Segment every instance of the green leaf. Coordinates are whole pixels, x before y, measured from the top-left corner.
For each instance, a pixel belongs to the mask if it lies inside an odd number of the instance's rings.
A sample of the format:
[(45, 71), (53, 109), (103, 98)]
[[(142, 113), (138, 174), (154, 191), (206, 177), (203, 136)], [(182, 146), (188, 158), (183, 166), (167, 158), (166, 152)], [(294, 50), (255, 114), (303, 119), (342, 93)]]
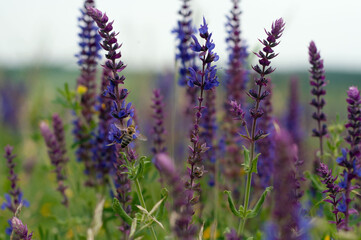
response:
[(164, 187), (161, 191), (161, 195), (162, 199), (164, 199), (161, 204), (156, 214), (156, 218), (160, 220), (162, 220), (164, 216), (165, 208), (165, 203), (168, 197), (168, 190), (165, 188)]
[(228, 195), (228, 201), (230, 209), (233, 214), (238, 217), (242, 217), (241, 213), (238, 211), (237, 211), (235, 206), (231, 195), (231, 191), (226, 191), (228, 190), (224, 191), (224, 193)]
[(112, 206), (115, 213), (119, 214), (119, 215), (127, 224), (131, 225), (133, 220), (125, 211), (122, 207), (119, 201), (117, 201), (119, 200), (115, 198), (114, 197)]
[(134, 181), (136, 179), (138, 179), (143, 177), (144, 169), (144, 158), (140, 158), (139, 163), (138, 167), (137, 165), (136, 173), (134, 177)]
[(134, 235), (137, 227), (137, 220), (138, 219), (134, 218), (131, 224), (131, 228), (129, 237), (131, 240)]
[(305, 171), (304, 174), (305, 177), (311, 181), (318, 190), (323, 191), (325, 189), (321, 183), (318, 177), (316, 178), (317, 175), (313, 174), (308, 171)]
[(244, 158), (244, 163), (242, 164), (244, 167), (245, 172), (247, 173), (251, 170), (250, 167), (251, 169), (250, 162), (250, 153), (248, 149), (244, 146), (243, 145), (244, 151), (243, 150)]
[(247, 218), (252, 218), (257, 216), (260, 212), (262, 208), (262, 206), (268, 193), (272, 191), (273, 187), (271, 186), (272, 187), (267, 187), (259, 199), (254, 207), (250, 212), (251, 213), (247, 214)]
[(256, 155), (256, 156), (252, 161), (251, 165), (252, 165), (250, 170), (252, 174), (253, 173), (257, 173), (256, 174), (258, 173), (257, 168), (258, 159), (261, 154), (260, 153)]

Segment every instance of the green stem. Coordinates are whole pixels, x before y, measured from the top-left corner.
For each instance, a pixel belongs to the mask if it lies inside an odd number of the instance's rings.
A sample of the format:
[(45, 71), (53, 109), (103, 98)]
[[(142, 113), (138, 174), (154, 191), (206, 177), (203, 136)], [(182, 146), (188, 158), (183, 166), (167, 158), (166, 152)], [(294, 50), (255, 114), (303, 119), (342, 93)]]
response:
[[(140, 184), (138, 179), (135, 179), (135, 183), (138, 197), (143, 208), (147, 210), (144, 198), (142, 193)], [(157, 240), (157, 237), (154, 229), (153, 226), (150, 226), (150, 229), (153, 236), (153, 239)]]
[[(248, 207), (250, 195), (251, 186), (252, 172), (250, 172), (247, 174), (246, 191), (244, 203), (244, 213), (246, 213), (248, 209)], [(238, 232), (237, 231), (238, 235), (244, 234), (243, 233), (244, 229), (247, 218), (245, 216), (241, 221), (239, 225)]]
[[(246, 190), (246, 192), (244, 200), (244, 215), (240, 222), (238, 230), (238, 235), (243, 235), (243, 233), (247, 218), (246, 214), (248, 210), (249, 201), (250, 197), (251, 186), (252, 176), (252, 171), (250, 170), (247, 175)], [(250, 160), (250, 166), (254, 165), (252, 164), (253, 160), (255, 151), (255, 140), (256, 128), (257, 118), (254, 118), (252, 123), (251, 134), (251, 139)], [(258, 99), (257, 98), (255, 107), (256, 113), (258, 109), (260, 104), (260, 100)], [(262, 95), (261, 94), (262, 85), (261, 84), (258, 88), (258, 96)], [(247, 134), (249, 134), (248, 131)]]

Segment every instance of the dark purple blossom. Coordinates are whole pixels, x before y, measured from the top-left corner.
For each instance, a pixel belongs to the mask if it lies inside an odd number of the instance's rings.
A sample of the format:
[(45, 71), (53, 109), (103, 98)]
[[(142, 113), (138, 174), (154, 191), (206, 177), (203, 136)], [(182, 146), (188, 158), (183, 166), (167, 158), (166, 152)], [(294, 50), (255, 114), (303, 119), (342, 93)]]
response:
[[(225, 100), (224, 107), (227, 112), (229, 109), (229, 102), (232, 101), (240, 105), (245, 106), (246, 94), (246, 85), (249, 79), (249, 70), (246, 69), (246, 59), (248, 55), (247, 49), (245, 43), (241, 38), (241, 23), (240, 21), (241, 13), (239, 5), (239, 0), (232, 0), (232, 7), (229, 14), (226, 16), (227, 20), (226, 25), (227, 37), (226, 39), (228, 55), (228, 60), (225, 79), (226, 94), (227, 98)], [(225, 114), (222, 122), (222, 127), (224, 135), (224, 139), (227, 143), (225, 154), (220, 155), (223, 168), (223, 174), (229, 189), (238, 189), (239, 173), (241, 170), (241, 148), (239, 148), (240, 137), (238, 133), (241, 131), (238, 122), (234, 121), (232, 114)]]
[(31, 240), (32, 238), (33, 233), (31, 232), (29, 235), (27, 225), (24, 225), (21, 220), (16, 217), (13, 217), (11, 220), (11, 225), (13, 229), (12, 234), (12, 239), (21, 240)]
[[(1, 210), (3, 210), (7, 209), (13, 213), (14, 214), (16, 213), (17, 209), (20, 205), (21, 204), (24, 206), (29, 207), (29, 203), (27, 200), (23, 199), (23, 194), (17, 184), (18, 180), (19, 180), (16, 174), (15, 173), (15, 167), (16, 165), (13, 160), (16, 156), (12, 154), (13, 150), (13, 147), (9, 145), (8, 144), (5, 148), (5, 154), (4, 156), (7, 162), (7, 166), (9, 170), (9, 174), (8, 179), (9, 179), (11, 184), (11, 188), (9, 192), (5, 194), (5, 199), (6, 201), (1, 204)], [(13, 229), (12, 225), (11, 220), (8, 221), (9, 225), (9, 226), (6, 230), (6, 234), (9, 235), (11, 234)]]
[(316, 112), (314, 112), (312, 116), (317, 122), (317, 128), (313, 129), (313, 136), (319, 138), (320, 146), (320, 155), (322, 159), (323, 153), (323, 138), (327, 133), (327, 125), (321, 122), (326, 122), (326, 115), (322, 111), (322, 110), (326, 103), (323, 97), (326, 93), (326, 90), (323, 88), (328, 84), (325, 80), (325, 74), (324, 68), (323, 61), (317, 48), (314, 42), (312, 40), (309, 46), (309, 60), (311, 67), (309, 71), (311, 74), (310, 80), (310, 84), (312, 87), (311, 94), (315, 97), (310, 104), (316, 108)]
[(232, 8), (228, 17), (227, 15), (227, 21), (226, 26), (228, 35), (226, 39), (228, 46), (227, 50), (229, 51), (228, 64), (226, 79), (227, 101), (232, 100), (244, 104), (245, 99), (245, 95), (246, 85), (248, 81), (248, 70), (245, 69), (246, 59), (248, 56), (247, 49), (242, 40), (241, 39), (241, 35), (240, 18), (241, 12), (239, 8), (239, 0), (232, 0)]
[(154, 112), (152, 117), (154, 118), (154, 124), (152, 130), (153, 139), (153, 143), (152, 152), (155, 154), (161, 153), (165, 153), (166, 152), (166, 148), (164, 145), (165, 141), (164, 136), (166, 132), (165, 130), (164, 123), (164, 112), (163, 107), (164, 109), (163, 97), (159, 89), (155, 89), (153, 92), (153, 96), (152, 100), (153, 102), (152, 107)]
[(7, 209), (13, 213), (15, 214), (17, 208), (20, 204), (21, 202), (24, 206), (28, 207), (29, 206), (29, 202), (27, 200), (23, 199), (23, 195), (17, 183), (19, 179), (18, 178), (17, 174), (15, 172), (15, 167), (16, 165), (13, 160), (16, 156), (17, 155), (13, 155), (13, 147), (9, 145), (8, 144), (5, 148), (5, 154), (4, 156), (7, 162), (7, 166), (9, 170), (9, 174), (8, 179), (9, 179), (11, 184), (11, 188), (9, 192), (9, 194), (5, 194), (5, 198), (6, 202), (2, 203), (1, 208), (3, 210)]
[[(56, 178), (57, 178), (58, 186), (57, 190), (61, 193), (63, 197), (62, 204), (67, 207), (68, 205), (68, 199), (65, 193), (67, 186), (65, 186), (64, 182), (66, 178), (64, 171), (65, 171), (65, 166), (68, 161), (68, 159), (65, 154), (63, 147), (65, 146), (64, 138), (59, 137), (63, 135), (63, 125), (61, 120), (57, 114), (54, 114), (53, 119), (53, 126), (55, 126), (54, 132), (51, 131), (47, 123), (43, 122), (40, 123), (40, 130), (42, 134), (46, 144), (48, 150), (48, 154), (52, 164), (55, 168)], [(59, 124), (56, 127), (55, 124)]]
[(173, 198), (173, 209), (177, 214), (176, 220), (173, 229), (176, 235), (179, 239), (190, 240), (195, 239), (197, 233), (197, 229), (192, 223), (192, 218), (194, 211), (192, 205), (190, 201), (193, 197), (192, 189), (184, 189), (184, 183), (181, 179), (178, 172), (175, 167), (172, 160), (168, 155), (164, 153), (160, 153), (155, 156), (155, 165), (161, 174), (164, 180), (170, 188), (170, 194)]
[[(318, 169), (317, 168), (318, 174), (322, 179), (321, 182), (326, 186), (326, 190), (323, 191), (323, 193), (327, 193), (327, 196), (330, 198), (323, 200), (328, 203), (332, 204), (333, 209), (332, 212), (335, 216), (335, 221), (332, 222), (335, 223), (337, 227), (339, 227), (342, 221), (342, 217), (339, 217), (340, 206), (342, 205), (341, 209), (342, 211), (340, 212), (343, 212), (345, 206), (343, 204), (339, 204), (341, 200), (340, 193), (341, 192), (340, 186), (335, 183), (338, 177), (333, 177), (331, 168), (330, 170), (327, 165), (323, 163), (320, 163), (320, 165)], [(346, 187), (341, 187), (341, 188), (345, 188)]]
[(300, 106), (299, 99), (299, 81), (298, 77), (295, 77), (295, 76), (291, 78), (289, 94), (288, 108), (288, 112), (286, 118), (286, 123), (285, 125), (296, 145), (300, 148), (301, 146), (302, 135), (301, 116)]

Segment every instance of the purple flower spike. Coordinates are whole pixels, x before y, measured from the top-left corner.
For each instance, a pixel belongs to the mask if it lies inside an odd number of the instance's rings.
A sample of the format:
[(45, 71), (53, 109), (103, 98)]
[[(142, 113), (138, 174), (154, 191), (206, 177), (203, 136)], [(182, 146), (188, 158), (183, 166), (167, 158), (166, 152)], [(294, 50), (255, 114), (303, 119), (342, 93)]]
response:
[(265, 31), (268, 37), (264, 40), (259, 40), (264, 46), (263, 51), (259, 51), (259, 52), (254, 54), (259, 58), (259, 64), (262, 66), (256, 65), (251, 67), (260, 75), (260, 77), (256, 79), (256, 84), (260, 86), (267, 86), (268, 79), (265, 76), (271, 73), (275, 70), (270, 66), (271, 60), (272, 59), (278, 55), (279, 54), (275, 54), (273, 48), (277, 46), (280, 43), (276, 41), (282, 36), (285, 24), (282, 18), (281, 18), (277, 20), (272, 24), (271, 32)]
[(153, 117), (155, 121), (155, 123), (152, 129), (152, 133), (154, 136), (152, 152), (155, 154), (161, 153), (165, 153), (166, 152), (166, 148), (164, 145), (165, 140), (164, 139), (164, 135), (166, 132), (164, 126), (164, 114), (163, 107), (164, 109), (163, 97), (161, 94), (159, 89), (155, 89), (153, 92), (153, 97), (152, 101), (153, 101), (152, 107), (154, 111)]
[(318, 169), (317, 168), (318, 174), (322, 179), (321, 181), (326, 187), (327, 189), (322, 193), (327, 193), (329, 199), (323, 200), (333, 205), (333, 210), (332, 212), (335, 216), (335, 221), (332, 223), (336, 223), (337, 228), (339, 228), (342, 222), (342, 218), (338, 216), (339, 210), (338, 206), (340, 201), (341, 201), (341, 197), (339, 196), (341, 191), (340, 187), (336, 184), (335, 183), (338, 177), (333, 177), (331, 168), (330, 170), (327, 165), (323, 163), (320, 163), (320, 165)]
[(84, 162), (85, 168), (85, 172), (89, 175), (85, 185), (90, 186), (94, 186), (95, 170), (92, 153), (92, 149), (94, 148), (92, 138), (92, 127), (94, 124), (94, 110), (96, 102), (96, 75), (97, 71), (96, 69), (98, 61), (101, 57), (99, 54), (101, 38), (97, 32), (98, 28), (97, 28), (93, 19), (86, 13), (88, 7), (94, 7), (94, 0), (85, 0), (79, 19), (80, 34), (79, 32), (80, 41), (79, 45), (81, 49), (79, 53), (75, 56), (78, 58), (78, 63), (80, 67), (81, 73), (77, 80), (77, 91), (81, 92), (80, 95), (80, 101), (81, 111), (74, 121), (74, 128), (73, 132), (75, 136), (75, 141), (78, 147), (76, 153), (78, 161)]
[[(216, 74), (217, 69), (215, 65), (212, 66), (212, 63), (218, 60), (218, 55), (213, 50), (215, 46), (211, 38), (212, 34), (208, 32), (208, 25), (203, 17), (203, 25), (199, 28), (200, 36), (205, 43), (201, 46), (194, 35), (191, 37), (195, 40), (191, 45), (191, 47), (194, 51), (199, 53), (199, 58), (202, 63), (201, 71), (193, 68), (189, 68), (191, 74), (188, 78), (188, 86), (192, 87), (196, 87), (200, 89), (200, 95), (198, 98), (198, 106), (194, 106), (195, 111), (194, 120), (194, 127), (190, 135), (190, 139), (191, 145), (188, 146), (190, 151), (187, 161), (191, 168), (188, 168), (189, 180), (186, 184), (186, 189), (191, 190), (191, 197), (189, 197), (189, 201), (192, 205), (196, 204), (199, 200), (201, 190), (200, 187), (200, 183), (195, 183), (196, 180), (201, 178), (205, 172), (203, 162), (203, 154), (209, 149), (204, 139), (200, 140), (200, 125), (202, 117), (202, 113), (205, 108), (202, 104), (204, 99), (204, 90), (213, 91), (215, 87), (219, 85)], [(198, 194), (193, 196), (194, 192)]]
[(21, 220), (15, 217), (13, 217), (11, 221), (11, 223), (13, 230), (12, 239), (27, 240), (31, 240), (32, 238), (33, 233), (28, 234), (28, 230), (27, 226), (23, 224)]
[[(65, 164), (68, 162), (68, 158), (66, 156), (63, 148), (65, 145), (64, 139), (61, 137), (63, 132), (63, 127), (62, 122), (58, 115), (54, 113), (53, 120), (53, 125), (58, 124), (54, 130), (54, 134), (50, 129), (47, 123), (43, 122), (40, 123), (40, 130), (42, 134), (48, 149), (48, 154), (52, 164), (54, 165), (58, 184), (57, 190), (62, 194), (63, 198), (62, 204), (68, 208), (68, 199), (65, 193), (65, 191), (67, 188), (64, 183), (66, 177), (64, 173)], [(60, 138), (61, 142), (58, 142)]]
[(28, 208), (29, 204), (27, 200), (23, 199), (23, 195), (18, 185), (18, 181), (19, 181), (17, 174), (15, 172), (15, 168), (16, 164), (14, 163), (14, 159), (17, 155), (13, 155), (13, 147), (9, 145), (8, 144), (5, 148), (5, 154), (4, 156), (7, 162), (7, 166), (9, 170), (9, 174), (8, 179), (9, 179), (11, 184), (11, 188), (8, 194), (5, 194), (5, 200), (7, 201), (1, 204), (1, 209), (3, 210), (7, 209), (13, 213), (15, 214), (16, 211), (20, 203), (21, 203)]
[(177, 21), (177, 27), (171, 32), (175, 34), (178, 41), (178, 46), (177, 44), (178, 51), (176, 55), (176, 59), (179, 60), (181, 65), (179, 69), (179, 78), (178, 82), (180, 86), (186, 86), (187, 82), (188, 68), (192, 66), (194, 62), (196, 54), (191, 51), (190, 47), (190, 43), (192, 39), (191, 37), (195, 31), (192, 24), (192, 12), (189, 5), (190, 0), (182, 0), (182, 5), (179, 11), (179, 15), (181, 16), (181, 20)]
[(229, 104), (230, 106), (229, 112), (230, 114), (233, 118), (235, 120), (241, 121), (241, 125), (244, 126), (245, 126), (246, 122), (245, 121), (245, 113), (242, 109), (241, 104), (239, 104), (235, 101), (231, 100)]
[(204, 45), (201, 45), (195, 35), (191, 35), (194, 41), (191, 45), (192, 51), (199, 53), (199, 58), (202, 62), (202, 70), (198, 70), (194, 68), (189, 68), (190, 74), (188, 78), (188, 86), (192, 87), (197, 86), (201, 89), (201, 91), (205, 90), (209, 90), (219, 85), (218, 78), (216, 75), (217, 70), (215, 65), (211, 66), (211, 62), (216, 62), (219, 58), (217, 54), (213, 50), (215, 46), (211, 37), (212, 35), (208, 30), (207, 23), (203, 17), (203, 24), (199, 29), (201, 38), (204, 39), (205, 43)]
[(326, 93), (326, 91), (324, 88), (327, 84), (325, 80), (323, 60), (322, 60), (320, 55), (314, 42), (312, 40), (309, 46), (309, 61), (311, 65), (311, 69), (309, 71), (311, 74), (310, 80), (310, 84), (312, 87), (311, 94), (315, 97), (310, 104), (316, 108), (316, 112), (314, 112), (312, 116), (317, 122), (317, 128), (313, 129), (313, 136), (319, 138), (320, 146), (320, 155), (322, 160), (323, 152), (323, 138), (327, 133), (327, 125), (321, 123), (326, 121), (326, 115), (322, 111), (322, 110), (326, 103), (323, 97)]
[(349, 143), (350, 147), (346, 150), (342, 148), (342, 156), (336, 160), (339, 165), (345, 168), (341, 175), (343, 178), (341, 182), (339, 183), (339, 187), (343, 189), (342, 201), (340, 201), (337, 210), (344, 212), (345, 216), (344, 220), (339, 224), (341, 228), (347, 231), (352, 229), (349, 226), (349, 216), (358, 212), (354, 209), (352, 209), (350, 205), (352, 202), (351, 192), (355, 187), (353, 184), (352, 180), (356, 178), (360, 179), (361, 177), (360, 145), (361, 139), (361, 101), (360, 92), (357, 87), (351, 86), (347, 92), (348, 97), (346, 101), (347, 101), (348, 105), (348, 121), (345, 127), (347, 128), (348, 136), (344, 139)]

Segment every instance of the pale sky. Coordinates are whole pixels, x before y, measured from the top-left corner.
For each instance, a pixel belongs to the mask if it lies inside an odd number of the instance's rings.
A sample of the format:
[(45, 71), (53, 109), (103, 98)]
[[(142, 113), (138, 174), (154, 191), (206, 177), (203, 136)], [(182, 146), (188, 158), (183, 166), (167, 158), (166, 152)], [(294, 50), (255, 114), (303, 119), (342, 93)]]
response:
[[(321, 51), (321, 55), (325, 60), (326, 71), (343, 69), (361, 72), (361, 1), (354, 0), (242, 0), (240, 5), (243, 12), (241, 18), (242, 36), (251, 50), (261, 45), (256, 39), (265, 37), (264, 28), (270, 29), (271, 23), (278, 18), (283, 17), (286, 23), (286, 28), (280, 44), (275, 50), (281, 54), (274, 60), (273, 66), (282, 71), (299, 69), (305, 71), (308, 67), (307, 47), (311, 39), (315, 41), (317, 46)], [(77, 0), (0, 0), (2, 8), (0, 13), (1, 31), (0, 58), (0, 66), (18, 66), (24, 64), (62, 64), (68, 67), (75, 67), (76, 60), (74, 56), (79, 49), (77, 45), (78, 39), (77, 18), (80, 14), (78, 9), (82, 6), (83, 1)], [(170, 33), (179, 18), (177, 12), (181, 4), (181, 0), (95, 0), (97, 8), (108, 13), (109, 19), (115, 19), (114, 28), (119, 32), (118, 41), (123, 43), (122, 51), (123, 59), (130, 69), (142, 69), (160, 71), (167, 67), (172, 68), (174, 64), (175, 44), (175, 36)], [(215, 51), (220, 55), (220, 66), (227, 61), (227, 56), (225, 40), (226, 36), (224, 26), (231, 4), (231, 0), (192, 0), (193, 16), (194, 22), (198, 28), (202, 20), (202, 16), (206, 17), (216, 45)]]

